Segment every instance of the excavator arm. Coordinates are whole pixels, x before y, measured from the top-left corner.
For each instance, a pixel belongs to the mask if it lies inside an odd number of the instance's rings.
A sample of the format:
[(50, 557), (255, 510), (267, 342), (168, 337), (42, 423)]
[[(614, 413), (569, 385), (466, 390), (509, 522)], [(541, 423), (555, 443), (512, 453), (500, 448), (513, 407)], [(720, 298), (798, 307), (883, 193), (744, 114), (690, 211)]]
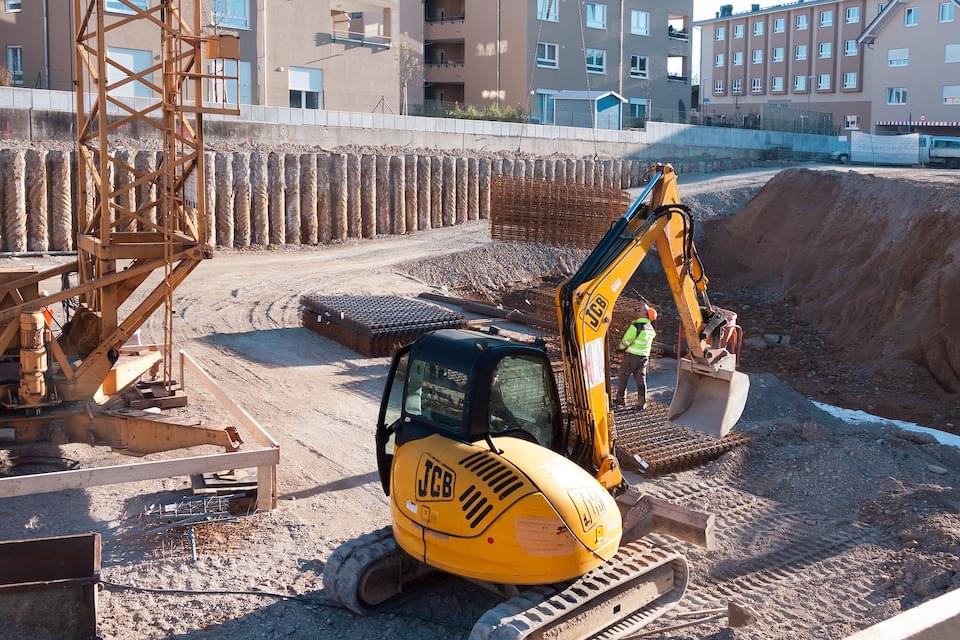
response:
[(609, 377), (606, 370), (606, 341), (614, 307), (629, 281), (652, 248), (656, 247), (679, 314), (682, 331), (689, 353), (679, 360), (677, 387), (669, 416), (673, 422), (720, 437), (740, 419), (750, 382), (746, 375), (735, 370), (740, 333), (735, 314), (712, 306), (707, 295), (707, 280), (693, 242), (693, 219), (680, 201), (676, 174), (670, 165), (658, 165), (650, 181), (622, 218), (612, 226), (575, 275), (558, 287), (556, 299), (569, 410), (567, 426), (573, 459), (590, 471), (609, 490), (618, 490), (624, 483), (613, 449), (614, 425), (609, 399)]

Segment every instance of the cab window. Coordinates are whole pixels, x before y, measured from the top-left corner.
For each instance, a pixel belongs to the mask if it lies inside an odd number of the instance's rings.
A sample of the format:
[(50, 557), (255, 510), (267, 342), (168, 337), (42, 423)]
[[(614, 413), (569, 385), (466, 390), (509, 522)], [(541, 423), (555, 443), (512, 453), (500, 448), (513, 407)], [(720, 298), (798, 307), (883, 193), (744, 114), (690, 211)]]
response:
[(497, 366), (491, 381), (488, 424), (491, 434), (505, 433), (519, 429), (531, 434), (543, 447), (552, 448), (554, 443), (554, 427), (559, 417), (559, 410), (551, 384), (552, 371), (545, 361), (530, 357), (510, 356), (504, 358)]
[(463, 430), (463, 415), (468, 383), (468, 377), (465, 373), (421, 360), (413, 360), (410, 369), (404, 408), (407, 415), (420, 417), (437, 427), (450, 432), (460, 434)]

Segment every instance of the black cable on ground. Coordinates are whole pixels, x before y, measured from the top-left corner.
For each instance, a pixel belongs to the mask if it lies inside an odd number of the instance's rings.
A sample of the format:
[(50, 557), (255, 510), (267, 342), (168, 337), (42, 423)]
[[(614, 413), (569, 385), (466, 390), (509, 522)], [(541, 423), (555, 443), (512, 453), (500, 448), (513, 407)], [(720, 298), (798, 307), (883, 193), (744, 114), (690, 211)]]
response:
[[(106, 588), (119, 591), (130, 591), (150, 593), (165, 595), (178, 595), (249, 596), (270, 597), (285, 600), (290, 600), (318, 607), (335, 610), (339, 610), (356, 615), (344, 606), (328, 601), (323, 601), (298, 595), (294, 595), (262, 590), (211, 590), (201, 589), (197, 590), (169, 588), (158, 588), (118, 583), (101, 579), (100, 583)], [(469, 628), (422, 617), (390, 609), (384, 609), (382, 613), (388, 614), (459, 631), (469, 630)]]

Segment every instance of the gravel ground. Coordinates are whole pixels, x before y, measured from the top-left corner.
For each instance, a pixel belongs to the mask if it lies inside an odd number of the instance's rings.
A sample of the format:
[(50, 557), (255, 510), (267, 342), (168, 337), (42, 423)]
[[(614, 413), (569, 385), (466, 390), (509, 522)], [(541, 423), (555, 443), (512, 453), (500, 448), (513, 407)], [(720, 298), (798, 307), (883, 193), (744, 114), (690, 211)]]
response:
[[(362, 619), (328, 605), (322, 582), (323, 563), (338, 543), (388, 523), (387, 503), (375, 475), (373, 431), (388, 361), (363, 357), (299, 327), (298, 298), (304, 292), (415, 295), (426, 288), (418, 279), (436, 278), (449, 287), (458, 278), (449, 265), (478, 266), (477, 256), (487, 256), (494, 275), (481, 284), (530, 279), (557, 269), (558, 254), (507, 257), (490, 248), (488, 233), (480, 222), (427, 233), (298, 251), (226, 252), (200, 266), (177, 292), (177, 340), (281, 442), (280, 508), (211, 533), (196, 563), (185, 552), (163, 551), (144, 534), (139, 515), (147, 504), (178, 499), (189, 487), (182, 478), (0, 500), (0, 538), (11, 539), (98, 530), (104, 537), (104, 579), (115, 583), (192, 591), (158, 594), (107, 588), (100, 596), (101, 635), (105, 638), (406, 638), (428, 640), (465, 637), (474, 619), (494, 602), (484, 590), (452, 579), (410, 599), (393, 612)], [(700, 469), (641, 482), (646, 490), (717, 513), (721, 546), (716, 552), (688, 551), (694, 573), (687, 608), (723, 601), (732, 594), (759, 609), (761, 624), (734, 634), (718, 627), (699, 629), (673, 638), (838, 638), (940, 592), (956, 582), (958, 458), (956, 452), (891, 431), (841, 425), (772, 376), (755, 375), (747, 413), (739, 428), (753, 435), (753, 444)], [(65, 452), (87, 465), (130, 460), (102, 449), (71, 445)], [(211, 425), (225, 421), (207, 397), (192, 390), (193, 412)], [(216, 595), (210, 590), (263, 590), (301, 596), (310, 602), (249, 595)], [(434, 265), (409, 277), (398, 272), (428, 258)], [(145, 326), (145, 341), (160, 336), (160, 317)], [(749, 186), (750, 175), (741, 172), (728, 179), (732, 187)], [(471, 259), (449, 258), (445, 268), (434, 263), (444, 255), (467, 251)], [(669, 378), (669, 364), (657, 370)]]

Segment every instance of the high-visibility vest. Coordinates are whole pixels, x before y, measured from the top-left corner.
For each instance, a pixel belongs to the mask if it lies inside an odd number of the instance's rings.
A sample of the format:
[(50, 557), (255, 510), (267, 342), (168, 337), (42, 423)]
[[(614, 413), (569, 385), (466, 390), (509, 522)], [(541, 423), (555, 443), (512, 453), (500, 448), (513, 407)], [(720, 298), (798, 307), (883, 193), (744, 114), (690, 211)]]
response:
[(648, 318), (638, 318), (632, 323), (625, 333), (620, 343), (620, 347), (630, 354), (642, 357), (649, 357), (652, 347), (656, 332)]

